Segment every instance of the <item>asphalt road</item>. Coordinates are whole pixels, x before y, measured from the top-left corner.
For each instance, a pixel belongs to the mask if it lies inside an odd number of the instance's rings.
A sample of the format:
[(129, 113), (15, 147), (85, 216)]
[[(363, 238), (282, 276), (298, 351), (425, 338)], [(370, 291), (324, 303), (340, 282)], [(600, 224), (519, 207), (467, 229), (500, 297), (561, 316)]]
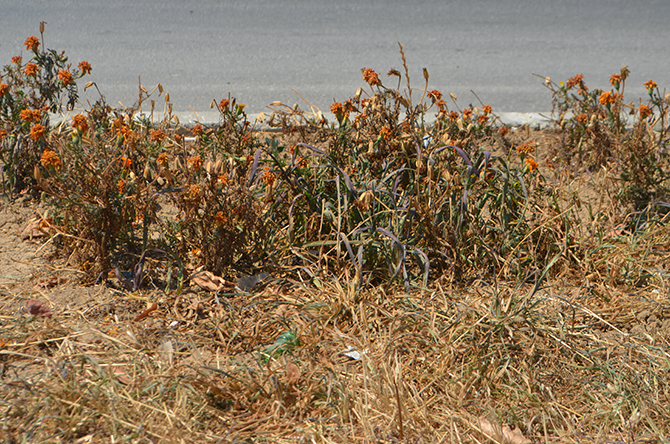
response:
[(626, 64), (632, 72), (626, 90), (626, 100), (636, 100), (644, 95), (642, 83), (651, 78), (662, 87), (670, 84), (669, 30), (670, 1), (576, 0), (480, 0), (458, 1), (422, 0), (273, 0), (166, 0), (158, 1), (92, 0), (0, 0), (0, 65), (8, 64), (12, 55), (27, 54), (23, 42), (29, 35), (39, 35), (39, 21), (46, 21), (46, 47), (66, 51), (74, 65), (85, 59), (93, 66), (92, 76), (111, 105), (131, 105), (137, 97), (138, 75), (149, 90), (159, 82), (170, 92), (175, 111), (208, 111), (212, 99), (219, 100), (230, 93), (252, 113), (263, 111), (272, 100), (304, 104), (292, 89), (296, 90), (308, 101), (326, 111), (334, 100), (345, 100), (363, 85), (360, 68), (370, 67), (385, 75), (390, 68), (403, 69), (397, 42), (404, 44), (413, 87), (423, 88), (422, 67), (430, 72), (430, 88), (457, 95), (461, 104), (478, 103), (471, 90), (497, 111), (542, 112), (551, 109), (551, 96), (534, 73), (560, 81), (582, 72), (590, 88), (609, 88), (609, 76)]

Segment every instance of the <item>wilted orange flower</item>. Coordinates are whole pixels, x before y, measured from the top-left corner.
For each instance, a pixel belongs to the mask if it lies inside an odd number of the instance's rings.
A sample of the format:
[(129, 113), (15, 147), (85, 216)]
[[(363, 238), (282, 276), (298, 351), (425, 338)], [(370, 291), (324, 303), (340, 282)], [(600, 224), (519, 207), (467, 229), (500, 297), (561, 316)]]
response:
[(229, 184), (230, 180), (230, 179), (227, 173), (225, 173), (218, 176), (218, 182), (222, 185), (220, 186), (225, 186)]
[(640, 105), (639, 111), (640, 115), (640, 118), (643, 119), (647, 118), (651, 113), (651, 108), (647, 105)]
[(652, 80), (651, 79), (644, 83), (644, 86), (647, 91), (649, 91), (657, 88), (657, 83)]
[(389, 140), (392, 136), (391, 129), (386, 125), (382, 127), (379, 134), (384, 140)]
[(534, 171), (538, 168), (538, 164), (537, 163), (533, 158), (529, 157), (528, 156), (525, 160), (525, 162), (527, 166), (530, 171)]
[(450, 120), (455, 121), (457, 120), (459, 116), (457, 112), (455, 111), (451, 111), (448, 116)]
[(0, 97), (4, 95), (8, 92), (9, 88), (7, 83), (0, 83)]
[(401, 77), (401, 74), (397, 69), (393, 68), (389, 70), (387, 74), (388, 76), (392, 76)]
[(214, 217), (216, 224), (222, 226), (226, 224), (227, 220), (226, 216), (224, 216), (222, 211), (219, 211)]
[(61, 82), (66, 86), (72, 83), (74, 80), (72, 73), (68, 70), (59, 70), (58, 72), (58, 76)]
[(193, 127), (192, 132), (195, 136), (200, 136), (198, 135), (202, 134), (203, 130), (202, 126), (199, 124), (197, 124)]
[(33, 63), (27, 63), (26, 67), (25, 68), (25, 74), (29, 76), (36, 76), (37, 74), (38, 69), (39, 69), (37, 65)]
[(446, 103), (443, 99), (439, 99), (436, 103), (440, 111), (445, 111)]
[(202, 192), (202, 188), (199, 184), (194, 184), (189, 186), (189, 188), (185, 197), (186, 200), (196, 200), (200, 197)]
[(362, 77), (364, 81), (365, 81), (371, 86), (381, 85), (381, 81), (379, 79), (379, 74), (374, 71), (373, 69), (369, 68), (364, 68), (360, 71), (362, 71), (363, 77)]
[(470, 108), (465, 108), (462, 113), (464, 118), (465, 119), (469, 119), (472, 115), (472, 109)]
[(22, 63), (22, 57), (20, 56), (13, 56), (11, 59), (11, 63), (13, 63), (19, 65)]
[(168, 156), (166, 152), (161, 152), (157, 158), (157, 163), (160, 165), (166, 166), (168, 163)]
[(610, 84), (616, 88), (618, 88), (622, 80), (621, 75), (622, 74), (612, 74), (610, 77)]
[(120, 160), (121, 160), (123, 170), (124, 169), (128, 169), (130, 168), (132, 164), (132, 160), (131, 159), (124, 156), (122, 156)]
[(82, 133), (85, 133), (88, 129), (88, 124), (86, 116), (85, 116), (81, 114), (76, 114), (72, 119), (72, 127)]
[(477, 120), (478, 123), (483, 125), (484, 124), (488, 121), (488, 116), (484, 114), (482, 115), (480, 115)]
[(275, 176), (270, 169), (266, 167), (261, 177), (261, 179), (266, 185), (271, 186), (274, 184), (276, 178)]
[(19, 115), (21, 119), (27, 122), (31, 122), (33, 119), (33, 115), (32, 110), (28, 109), (22, 109)]
[(576, 118), (577, 122), (582, 125), (586, 124), (586, 123), (588, 119), (588, 115), (584, 113), (582, 113), (576, 116)]
[(46, 168), (53, 167), (57, 171), (61, 170), (62, 163), (60, 159), (57, 154), (53, 151), (47, 148), (43, 151), (40, 162)]
[(40, 124), (36, 124), (31, 127), (30, 134), (32, 139), (36, 141), (40, 139), (44, 136), (46, 128), (42, 125)]
[(188, 163), (191, 169), (195, 170), (199, 170), (202, 166), (202, 162), (200, 154), (195, 156), (191, 157), (188, 159)]
[(518, 155), (526, 155), (534, 152), (535, 151), (535, 147), (531, 145), (532, 141), (527, 144), (523, 144), (519, 145), (516, 147), (516, 151)]
[(583, 78), (584, 78), (583, 74), (578, 74), (573, 77), (567, 80), (567, 88), (570, 89), (574, 87), (574, 86), (581, 85), (583, 88)]
[(38, 48), (40, 44), (39, 39), (35, 36), (31, 36), (26, 39), (25, 44), (27, 50), (31, 50), (36, 51)]
[(82, 74), (90, 74), (92, 70), (92, 68), (89, 62), (87, 61), (83, 61), (78, 64), (78, 67)]
[(492, 113), (492, 108), (489, 104), (483, 106), (483, 112), (487, 115)]
[(218, 106), (220, 111), (223, 111), (228, 110), (230, 103), (231, 102), (227, 99), (222, 99)]
[(160, 130), (154, 130), (151, 132), (150, 139), (154, 142), (161, 142), (165, 137), (165, 133), (164, 133)]
[(335, 102), (331, 105), (330, 109), (331, 113), (339, 117), (344, 115), (344, 108), (342, 103), (340, 102)]
[(440, 91), (436, 90), (432, 90), (428, 92), (427, 95), (434, 103), (442, 98), (442, 94)]

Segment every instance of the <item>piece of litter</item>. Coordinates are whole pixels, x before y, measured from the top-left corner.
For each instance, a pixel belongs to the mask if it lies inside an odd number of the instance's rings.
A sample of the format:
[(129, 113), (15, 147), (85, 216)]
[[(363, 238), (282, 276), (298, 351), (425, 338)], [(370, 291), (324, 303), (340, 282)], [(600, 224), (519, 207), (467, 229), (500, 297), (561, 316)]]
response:
[(358, 351), (355, 347), (350, 346), (343, 352), (342, 353), (343, 355), (349, 357), (349, 358), (357, 361), (361, 360), (362, 355), (367, 354), (369, 350), (365, 349), (362, 353)]

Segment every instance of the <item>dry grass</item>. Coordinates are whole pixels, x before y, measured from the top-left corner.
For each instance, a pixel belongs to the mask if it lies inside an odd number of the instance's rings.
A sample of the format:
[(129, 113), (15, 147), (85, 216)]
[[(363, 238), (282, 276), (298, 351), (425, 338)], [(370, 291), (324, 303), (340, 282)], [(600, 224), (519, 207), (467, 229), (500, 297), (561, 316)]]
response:
[[(256, 293), (209, 294), (186, 291), (179, 297), (158, 292), (122, 295), (99, 287), (86, 305), (56, 309), (54, 318), (37, 318), (21, 312), (22, 295), (2, 294), (5, 311), (0, 329), (2, 370), (2, 424), (5, 442), (277, 442), (484, 442), (478, 417), (485, 417), (495, 424), (511, 424), (534, 442), (664, 442), (670, 435), (669, 337), (670, 313), (665, 282), (655, 279), (655, 285), (631, 292), (595, 285), (551, 285), (537, 291), (530, 285), (508, 286), (478, 282), (466, 289), (436, 287), (428, 291), (407, 294), (399, 288), (364, 290), (354, 302), (348, 295), (348, 281), (339, 275), (304, 282), (278, 278)], [(295, 332), (298, 342), (264, 362), (262, 353), (284, 332)], [(147, 301), (159, 306), (140, 322), (132, 320), (146, 308)], [(352, 347), (361, 354), (358, 360), (343, 354)]]

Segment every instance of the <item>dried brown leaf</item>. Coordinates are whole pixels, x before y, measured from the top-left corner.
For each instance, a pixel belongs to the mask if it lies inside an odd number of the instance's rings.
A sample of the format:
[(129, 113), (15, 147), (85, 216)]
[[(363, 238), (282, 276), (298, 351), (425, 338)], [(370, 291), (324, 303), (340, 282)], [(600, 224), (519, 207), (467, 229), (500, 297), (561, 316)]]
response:
[(521, 432), (518, 428), (512, 429), (506, 425), (502, 426), (498, 424), (494, 424), (484, 417), (479, 417), (479, 429), (489, 438), (500, 444), (530, 444), (532, 441), (523, 436)]
[(191, 277), (191, 282), (197, 285), (205, 290), (212, 291), (221, 291), (225, 289), (230, 289), (235, 288), (236, 284), (228, 281), (208, 271), (202, 271)]
[(299, 379), (301, 375), (301, 373), (298, 367), (291, 361), (287, 361), (285, 371), (286, 369), (286, 375), (289, 383), (291, 384), (295, 384)]
[(36, 300), (27, 300), (26, 303), (26, 308), (29, 313), (34, 316), (50, 317), (53, 315), (49, 306), (40, 301)]

